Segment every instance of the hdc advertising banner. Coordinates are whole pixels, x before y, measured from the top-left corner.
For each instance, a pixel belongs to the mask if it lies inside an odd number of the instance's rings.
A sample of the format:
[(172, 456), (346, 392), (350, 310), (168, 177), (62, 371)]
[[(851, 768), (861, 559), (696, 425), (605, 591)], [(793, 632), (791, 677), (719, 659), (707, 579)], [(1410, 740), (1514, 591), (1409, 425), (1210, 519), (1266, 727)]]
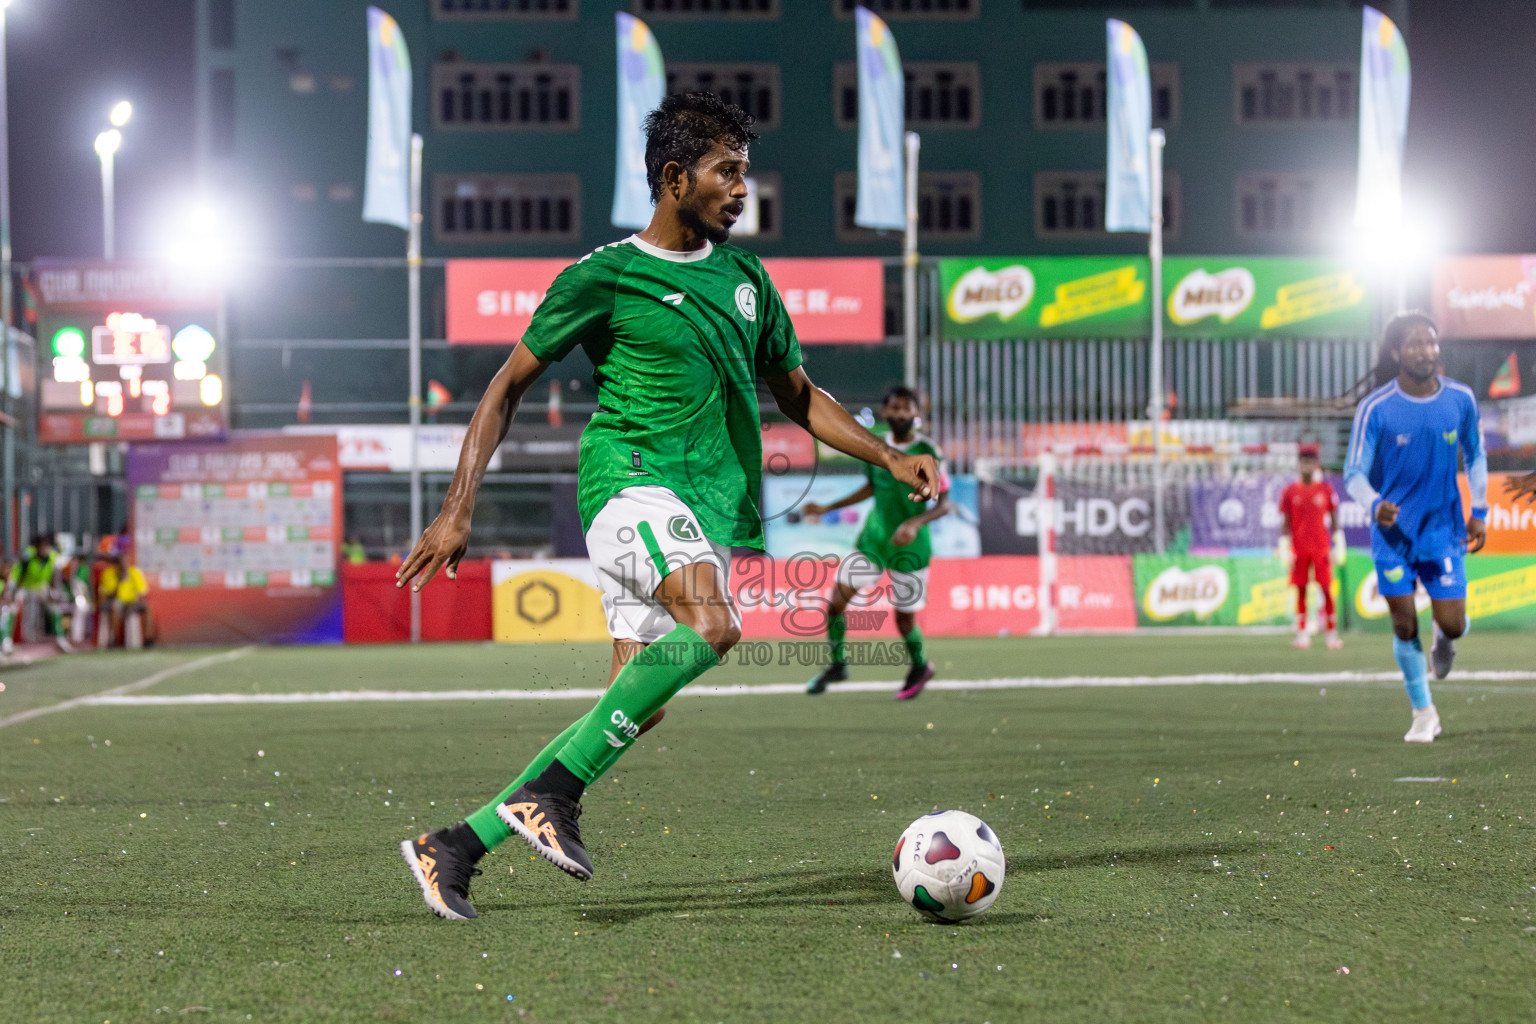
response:
[(166, 643), (298, 643), (342, 641), (341, 601), (336, 577), (337, 547), (342, 527), (341, 473), (335, 436), (244, 435), (220, 444), (132, 445), (127, 459), (131, 529), (136, 560), (151, 585), (150, 599)]
[[(876, 343), (884, 341), (884, 270), (880, 259), (767, 259), (762, 262), (781, 295), (801, 343)], [(571, 261), (562, 259), (449, 259), (446, 269), (446, 330), (450, 343), (511, 346), (520, 340), (551, 283)]]

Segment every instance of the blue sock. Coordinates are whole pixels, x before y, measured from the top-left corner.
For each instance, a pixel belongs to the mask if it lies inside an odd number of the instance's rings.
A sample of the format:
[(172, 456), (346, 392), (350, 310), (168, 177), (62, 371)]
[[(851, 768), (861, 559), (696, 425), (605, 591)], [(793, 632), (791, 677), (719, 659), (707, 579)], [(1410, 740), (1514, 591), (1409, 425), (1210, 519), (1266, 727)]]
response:
[(1393, 635), (1393, 649), (1394, 655), (1404, 675), (1405, 687), (1412, 706), (1416, 710), (1428, 707), (1432, 704), (1427, 678), (1427, 665), (1418, 636), (1408, 640), (1400, 639)]

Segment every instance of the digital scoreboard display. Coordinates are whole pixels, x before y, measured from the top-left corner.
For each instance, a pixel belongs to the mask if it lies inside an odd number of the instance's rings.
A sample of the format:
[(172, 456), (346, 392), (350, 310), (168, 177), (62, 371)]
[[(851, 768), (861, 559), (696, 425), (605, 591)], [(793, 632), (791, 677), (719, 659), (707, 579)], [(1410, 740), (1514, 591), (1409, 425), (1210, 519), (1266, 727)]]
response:
[(48, 315), (40, 319), (40, 346), (45, 365), (40, 366), (40, 440), (61, 443), (220, 438), (227, 429), (220, 344), (203, 321), (211, 318), (197, 311), (138, 311), (125, 309)]
[(225, 339), (217, 336), (221, 295), (213, 278), (193, 267), (160, 263), (113, 263), (37, 260), (29, 281), (37, 300), (38, 439), (46, 443), (220, 440), (227, 434)]

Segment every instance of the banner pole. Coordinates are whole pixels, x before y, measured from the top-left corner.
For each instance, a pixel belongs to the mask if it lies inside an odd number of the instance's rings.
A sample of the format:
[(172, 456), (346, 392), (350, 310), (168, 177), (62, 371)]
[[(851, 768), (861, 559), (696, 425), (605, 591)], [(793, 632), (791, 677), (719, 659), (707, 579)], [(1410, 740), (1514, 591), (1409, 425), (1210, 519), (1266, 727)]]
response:
[(1163, 441), (1161, 424), (1165, 407), (1163, 372), (1163, 320), (1162, 287), (1163, 235), (1162, 186), (1165, 134), (1162, 129), (1152, 129), (1149, 138), (1150, 172), (1150, 224), (1149, 241), (1151, 304), (1150, 400), (1148, 409), (1153, 439), (1154, 525), (1155, 551), (1160, 554), (1166, 550), (1166, 528), (1162, 456)]
[(917, 196), (920, 137), (916, 132), (905, 132), (905, 227), (903, 249), (903, 319), (904, 341), (904, 384), (914, 388), (918, 386), (918, 316), (917, 273), (919, 260), (918, 245), (918, 209)]
[(1055, 488), (1056, 457), (1050, 450), (1039, 452), (1036, 491), (1036, 529), (1038, 541), (1038, 577), (1037, 601), (1041, 616), (1034, 635), (1049, 636), (1055, 633), (1057, 625), (1056, 590), (1058, 565), (1056, 555), (1057, 534)]
[[(423, 138), (414, 132), (411, 137), (410, 160), (410, 216), (408, 234), (408, 305), (410, 464), (410, 531), (414, 543), (419, 542), (423, 532), (422, 485), (419, 456), (419, 430), (421, 422), (421, 216)], [(414, 586), (410, 591), (410, 637), (412, 644), (421, 642), (421, 594)]]

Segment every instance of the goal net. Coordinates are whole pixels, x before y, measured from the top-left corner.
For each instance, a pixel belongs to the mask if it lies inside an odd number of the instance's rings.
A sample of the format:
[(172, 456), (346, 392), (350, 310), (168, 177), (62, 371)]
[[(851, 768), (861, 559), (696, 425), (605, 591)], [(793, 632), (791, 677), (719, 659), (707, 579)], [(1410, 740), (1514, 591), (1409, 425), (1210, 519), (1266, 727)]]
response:
[[(1075, 585), (1061, 583), (1061, 557), (1221, 553), (1261, 554), (1274, 550), (1279, 534), (1278, 494), (1295, 476), (1297, 443), (1268, 443), (1055, 445), (1042, 447), (1033, 458), (978, 458), (975, 473), (982, 484), (982, 521), (1004, 531), (1011, 525), (1021, 552), (1038, 554), (1041, 633), (1055, 632), (1077, 596)], [(1125, 559), (1081, 559), (1073, 567), (1075, 577), (1086, 571), (1120, 571)]]

